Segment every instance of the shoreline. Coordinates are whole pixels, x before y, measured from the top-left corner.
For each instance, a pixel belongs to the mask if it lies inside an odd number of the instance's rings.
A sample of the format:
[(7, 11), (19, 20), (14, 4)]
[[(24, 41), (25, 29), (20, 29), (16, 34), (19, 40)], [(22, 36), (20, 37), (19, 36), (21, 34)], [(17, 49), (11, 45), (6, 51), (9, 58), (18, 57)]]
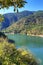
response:
[[(37, 35), (31, 34), (27, 34), (27, 36), (32, 36), (43, 37), (43, 35)], [(5, 33), (6, 35), (9, 34), (15, 34), (13, 33)]]
[[(43, 38), (43, 35), (35, 35), (31, 34), (30, 36), (34, 36), (41, 37)], [(26, 35), (29, 36), (29, 34)]]

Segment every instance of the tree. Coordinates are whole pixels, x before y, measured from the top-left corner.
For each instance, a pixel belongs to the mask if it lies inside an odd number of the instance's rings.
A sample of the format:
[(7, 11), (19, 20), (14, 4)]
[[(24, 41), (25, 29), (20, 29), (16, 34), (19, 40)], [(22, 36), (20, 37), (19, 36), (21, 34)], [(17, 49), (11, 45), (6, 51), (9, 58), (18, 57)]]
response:
[(4, 16), (0, 14), (0, 30), (1, 30), (2, 24), (1, 22), (4, 20)]
[(4, 16), (0, 14), (0, 21), (1, 23), (4, 19)]
[(0, 65), (38, 65), (38, 63), (34, 57), (31, 53), (32, 52), (22, 49), (18, 48), (20, 49), (16, 49), (15, 45), (13, 45), (15, 44), (8, 41), (9, 40), (6, 35), (3, 35), (5, 34), (0, 32)]
[(10, 6), (14, 6), (14, 11), (17, 11), (18, 14), (18, 8), (20, 8), (24, 7), (24, 6), (27, 2), (24, 0), (0, 0), (0, 8), (9, 8)]

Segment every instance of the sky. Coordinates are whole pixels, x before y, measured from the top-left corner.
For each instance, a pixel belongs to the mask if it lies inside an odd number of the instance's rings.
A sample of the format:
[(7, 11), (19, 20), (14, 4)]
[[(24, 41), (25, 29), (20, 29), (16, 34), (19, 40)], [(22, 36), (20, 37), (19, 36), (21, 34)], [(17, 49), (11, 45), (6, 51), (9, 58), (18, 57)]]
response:
[[(19, 9), (19, 12), (26, 10), (30, 11), (34, 11), (43, 10), (43, 0), (26, 0), (27, 2), (27, 3), (24, 7)], [(1, 9), (0, 12), (0, 14), (10, 13), (14, 13), (14, 7), (9, 7), (9, 9), (4, 8), (6, 9)]]

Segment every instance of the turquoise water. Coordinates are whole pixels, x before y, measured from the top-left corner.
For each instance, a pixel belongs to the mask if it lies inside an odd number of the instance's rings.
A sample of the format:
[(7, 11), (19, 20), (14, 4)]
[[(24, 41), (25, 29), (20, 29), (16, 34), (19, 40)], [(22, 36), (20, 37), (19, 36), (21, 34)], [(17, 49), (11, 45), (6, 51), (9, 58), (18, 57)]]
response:
[(21, 48), (19, 47), (26, 48), (28, 50), (29, 49), (34, 55), (35, 56), (40, 60), (40, 65), (43, 65), (43, 38), (39, 37), (32, 36), (22, 35), (18, 34), (12, 35), (10, 34), (6, 36), (9, 36), (7, 37), (15, 41), (16, 48), (17, 47)]

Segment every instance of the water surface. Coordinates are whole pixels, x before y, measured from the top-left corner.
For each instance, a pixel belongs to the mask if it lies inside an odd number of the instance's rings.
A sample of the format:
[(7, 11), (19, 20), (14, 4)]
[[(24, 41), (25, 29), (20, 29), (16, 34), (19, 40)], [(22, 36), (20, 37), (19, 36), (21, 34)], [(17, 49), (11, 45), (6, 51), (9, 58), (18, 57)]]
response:
[(10, 34), (6, 35), (9, 36), (7, 37), (15, 41), (15, 44), (17, 48), (20, 47), (18, 48), (22, 47), (27, 49), (28, 50), (29, 49), (34, 55), (36, 57), (40, 60), (41, 64), (39, 65), (43, 65), (43, 38), (34, 36), (30, 36), (17, 34), (13, 35), (12, 33), (12, 35)]

